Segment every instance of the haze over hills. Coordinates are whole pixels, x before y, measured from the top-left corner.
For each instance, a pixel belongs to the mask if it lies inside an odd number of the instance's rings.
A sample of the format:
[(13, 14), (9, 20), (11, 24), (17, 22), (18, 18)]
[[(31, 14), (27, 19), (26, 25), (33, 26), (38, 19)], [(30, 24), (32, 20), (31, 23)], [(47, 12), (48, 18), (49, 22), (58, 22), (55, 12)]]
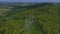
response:
[(37, 4), (39, 3), (29, 2), (22, 2), (24, 3), (20, 2), (0, 2), (0, 6), (16, 6), (14, 5), (22, 6), (23, 4), (27, 5), (32, 4), (30, 5)]

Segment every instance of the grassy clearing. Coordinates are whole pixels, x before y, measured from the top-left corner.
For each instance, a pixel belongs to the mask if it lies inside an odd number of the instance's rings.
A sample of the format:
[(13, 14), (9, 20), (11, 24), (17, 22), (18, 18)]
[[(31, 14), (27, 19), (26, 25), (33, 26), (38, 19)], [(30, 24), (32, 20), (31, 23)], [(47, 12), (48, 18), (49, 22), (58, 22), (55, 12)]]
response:
[(10, 10), (11, 9), (5, 8), (0, 8), (0, 15), (3, 15), (1, 14)]

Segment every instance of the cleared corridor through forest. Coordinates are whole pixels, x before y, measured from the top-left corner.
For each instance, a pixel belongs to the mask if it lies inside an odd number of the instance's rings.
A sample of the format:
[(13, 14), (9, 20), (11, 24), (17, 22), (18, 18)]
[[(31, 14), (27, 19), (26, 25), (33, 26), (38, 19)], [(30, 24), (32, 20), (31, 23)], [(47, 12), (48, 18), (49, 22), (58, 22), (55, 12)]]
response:
[(34, 22), (34, 12), (32, 12), (34, 11), (30, 12), (28, 16), (26, 16), (25, 21), (24, 31), (27, 32), (30, 30)]

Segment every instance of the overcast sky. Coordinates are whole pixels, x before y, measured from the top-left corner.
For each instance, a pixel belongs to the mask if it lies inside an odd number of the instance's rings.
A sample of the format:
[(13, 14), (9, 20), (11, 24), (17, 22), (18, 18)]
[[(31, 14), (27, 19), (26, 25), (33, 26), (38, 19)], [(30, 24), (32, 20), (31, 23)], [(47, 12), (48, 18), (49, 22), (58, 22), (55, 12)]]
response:
[(0, 2), (60, 2), (60, 0), (0, 0)]

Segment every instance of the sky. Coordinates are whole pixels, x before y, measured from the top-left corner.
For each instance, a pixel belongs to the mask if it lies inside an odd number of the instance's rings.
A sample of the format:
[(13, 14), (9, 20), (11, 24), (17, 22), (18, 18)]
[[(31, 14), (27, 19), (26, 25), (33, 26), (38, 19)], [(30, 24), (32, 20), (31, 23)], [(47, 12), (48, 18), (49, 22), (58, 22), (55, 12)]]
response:
[(0, 2), (60, 2), (60, 0), (0, 0)]

